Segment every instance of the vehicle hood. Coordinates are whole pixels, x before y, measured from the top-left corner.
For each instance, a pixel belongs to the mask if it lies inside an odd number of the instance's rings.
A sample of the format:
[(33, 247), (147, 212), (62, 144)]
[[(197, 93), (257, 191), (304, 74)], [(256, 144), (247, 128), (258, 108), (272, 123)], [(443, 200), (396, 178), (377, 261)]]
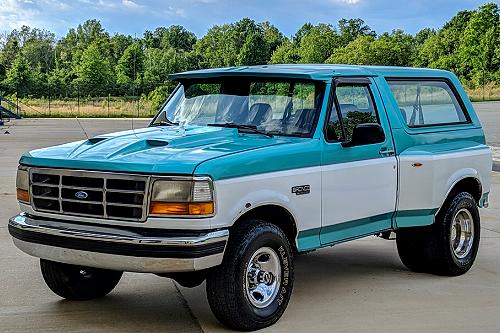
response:
[(160, 126), (126, 131), (102, 135), (89, 139), (31, 151), (24, 154), (20, 160), (20, 164), (40, 167), (63, 168), (108, 171), (167, 174), (192, 174), (197, 166), (202, 162), (219, 157), (260, 148), (287, 143), (298, 138), (275, 136), (271, 138), (260, 134), (239, 133), (237, 129), (214, 127), (206, 127), (194, 126), (183, 128), (176, 126)]

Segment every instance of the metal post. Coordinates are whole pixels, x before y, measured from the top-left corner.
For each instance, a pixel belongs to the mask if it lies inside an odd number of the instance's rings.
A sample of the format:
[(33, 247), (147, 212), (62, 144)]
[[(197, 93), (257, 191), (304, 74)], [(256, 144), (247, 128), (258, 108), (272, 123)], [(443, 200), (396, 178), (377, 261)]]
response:
[(110, 94), (108, 91), (107, 105), (108, 115), (108, 119), (110, 116)]
[(485, 99), (485, 69), (486, 63), (485, 54), (483, 54), (482, 72), (482, 99), (483, 103)]
[(49, 116), (51, 113), (51, 97), (50, 82), (48, 85), (48, 102)]
[(79, 117), (80, 115), (80, 95), (79, 84), (77, 84), (77, 108), (78, 112), (77, 110)]
[(485, 70), (483, 65), (483, 71), (482, 69), (483, 74), (482, 87), (482, 100), (484, 103), (485, 99)]

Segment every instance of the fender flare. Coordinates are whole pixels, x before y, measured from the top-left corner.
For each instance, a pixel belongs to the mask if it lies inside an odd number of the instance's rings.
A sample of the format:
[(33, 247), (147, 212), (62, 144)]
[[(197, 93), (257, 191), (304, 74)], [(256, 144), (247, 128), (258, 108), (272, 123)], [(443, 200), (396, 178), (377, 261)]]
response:
[(438, 215), (441, 209), (452, 191), (459, 182), (465, 179), (470, 178), (476, 180), (482, 191), (482, 183), (481, 179), (480, 174), (476, 169), (470, 168), (464, 168), (459, 170), (452, 174), (448, 180), (447, 185), (447, 190), (445, 194), (441, 200), (439, 207), (435, 215)]

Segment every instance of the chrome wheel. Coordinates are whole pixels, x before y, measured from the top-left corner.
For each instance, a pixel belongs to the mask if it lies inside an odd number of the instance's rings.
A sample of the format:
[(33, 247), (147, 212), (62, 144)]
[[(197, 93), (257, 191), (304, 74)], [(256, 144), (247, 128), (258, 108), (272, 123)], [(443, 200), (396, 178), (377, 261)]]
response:
[(281, 266), (278, 255), (272, 248), (266, 247), (262, 247), (255, 252), (250, 259), (247, 265), (245, 283), (246, 294), (251, 304), (258, 308), (265, 308), (274, 301), (279, 290), (281, 278)]
[(452, 222), (451, 226), (450, 243), (451, 249), (455, 256), (459, 259), (463, 259), (469, 254), (474, 242), (474, 222), (471, 214), (468, 209), (462, 208), (455, 215)]

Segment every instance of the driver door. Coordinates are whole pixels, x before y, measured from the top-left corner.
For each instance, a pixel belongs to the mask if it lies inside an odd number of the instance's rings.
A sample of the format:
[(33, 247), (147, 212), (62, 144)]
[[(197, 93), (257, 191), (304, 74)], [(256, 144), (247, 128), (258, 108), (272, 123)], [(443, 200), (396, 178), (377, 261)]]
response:
[[(320, 234), (320, 241), (322, 245), (335, 243), (390, 229), (396, 204), (397, 182), (397, 165), (391, 133), (384, 107), (372, 78), (345, 78), (335, 80), (331, 106), (324, 133), (324, 146), (322, 154), (322, 226)], [(383, 129), (385, 137), (384, 142), (357, 145), (352, 147), (343, 147), (341, 143), (351, 140), (354, 127), (362, 123), (379, 123)]]

